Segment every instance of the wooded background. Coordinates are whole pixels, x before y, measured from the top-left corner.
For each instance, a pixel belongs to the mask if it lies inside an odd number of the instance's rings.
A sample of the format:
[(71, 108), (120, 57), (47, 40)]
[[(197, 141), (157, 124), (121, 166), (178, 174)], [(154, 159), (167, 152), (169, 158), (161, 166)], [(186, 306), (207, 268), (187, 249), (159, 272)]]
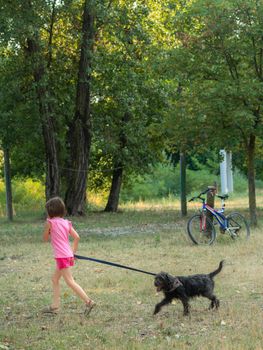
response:
[(219, 149), (232, 150), (234, 166), (247, 176), (250, 216), (251, 224), (257, 224), (255, 180), (263, 180), (262, 164), (263, 138), (262, 109), (263, 89), (263, 4), (256, 0), (206, 0), (186, 1), (76, 0), (46, 0), (8, 1), (0, 0), (0, 140), (8, 173), (10, 163), (13, 177), (28, 177), (44, 179), (46, 199), (56, 195), (63, 196), (69, 215), (85, 215), (87, 187), (97, 191), (107, 189), (109, 193), (105, 211), (117, 211), (122, 184), (129, 184), (132, 178), (145, 175), (156, 165), (168, 160), (176, 166), (181, 156), (185, 156), (187, 168), (195, 169), (196, 159), (201, 164), (220, 161)]

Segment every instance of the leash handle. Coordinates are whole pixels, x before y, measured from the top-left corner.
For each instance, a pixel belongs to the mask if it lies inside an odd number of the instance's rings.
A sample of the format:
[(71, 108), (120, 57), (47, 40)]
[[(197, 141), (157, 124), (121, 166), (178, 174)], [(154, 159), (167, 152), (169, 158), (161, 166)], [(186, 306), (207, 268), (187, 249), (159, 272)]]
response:
[(148, 274), (154, 276), (157, 274), (155, 273), (149, 272), (142, 270), (127, 266), (111, 262), (99, 259), (92, 258), (79, 255), (76, 255), (75, 253), (74, 257), (78, 258), (76, 259), (87, 260), (92, 261), (104, 264), (117, 267), (122, 268), (139, 272), (146, 274)]

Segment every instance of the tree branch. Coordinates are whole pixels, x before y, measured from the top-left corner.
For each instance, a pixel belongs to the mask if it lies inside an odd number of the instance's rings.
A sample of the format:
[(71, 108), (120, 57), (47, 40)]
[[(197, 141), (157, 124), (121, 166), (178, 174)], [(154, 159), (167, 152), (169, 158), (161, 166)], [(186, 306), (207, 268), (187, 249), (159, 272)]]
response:
[(55, 14), (56, 16), (55, 10), (56, 4), (56, 0), (53, 0), (51, 16), (50, 28), (49, 33), (48, 50), (48, 54), (47, 67), (49, 68), (51, 64), (52, 60), (52, 46), (53, 34), (53, 30), (55, 19)]

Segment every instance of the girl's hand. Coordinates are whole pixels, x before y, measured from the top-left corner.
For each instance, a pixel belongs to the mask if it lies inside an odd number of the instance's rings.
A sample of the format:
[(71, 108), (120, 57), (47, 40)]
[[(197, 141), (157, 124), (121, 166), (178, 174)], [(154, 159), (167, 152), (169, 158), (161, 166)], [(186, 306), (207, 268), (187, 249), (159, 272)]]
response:
[(73, 254), (75, 254), (77, 252), (79, 240), (80, 238), (77, 232), (72, 228), (70, 230), (70, 234), (72, 238), (73, 236), (73, 247), (72, 245)]

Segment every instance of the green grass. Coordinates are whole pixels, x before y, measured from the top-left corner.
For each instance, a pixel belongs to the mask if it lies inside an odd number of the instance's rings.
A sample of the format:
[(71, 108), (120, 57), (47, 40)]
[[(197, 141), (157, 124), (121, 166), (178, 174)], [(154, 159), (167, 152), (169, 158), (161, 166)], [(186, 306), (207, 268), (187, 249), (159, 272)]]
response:
[[(156, 294), (152, 276), (91, 262), (78, 261), (73, 270), (74, 277), (87, 292), (98, 304), (87, 319), (82, 314), (82, 304), (62, 282), (62, 309), (58, 316), (43, 316), (39, 311), (51, 302), (52, 291), (50, 277), (54, 267), (50, 245), (41, 242), (43, 219), (26, 217), (19, 219), (12, 224), (1, 221), (0, 281), (0, 349), (20, 350), (25, 349), (39, 350), (138, 349), (263, 349), (262, 325), (263, 319), (263, 295), (262, 290), (263, 280), (262, 267), (263, 236), (261, 230), (263, 219), (259, 216), (259, 227), (251, 231), (251, 239), (247, 242), (234, 242), (228, 237), (220, 235), (213, 246), (209, 247), (192, 245), (185, 233), (186, 219), (181, 219), (176, 204), (173, 208), (171, 203), (144, 205), (122, 207), (122, 212), (117, 214), (91, 213), (85, 218), (73, 219), (74, 224), (81, 236), (79, 254), (95, 257), (155, 272), (163, 270), (175, 274), (189, 274), (213, 271), (221, 259), (226, 259), (226, 264), (222, 272), (215, 279), (216, 284), (215, 291), (222, 304), (218, 311), (208, 311), (208, 300), (200, 298), (191, 301), (191, 317), (183, 317), (182, 306), (179, 302), (164, 308), (156, 317), (152, 315), (154, 306), (163, 296)], [(235, 204), (246, 215), (245, 205), (236, 200)]]

